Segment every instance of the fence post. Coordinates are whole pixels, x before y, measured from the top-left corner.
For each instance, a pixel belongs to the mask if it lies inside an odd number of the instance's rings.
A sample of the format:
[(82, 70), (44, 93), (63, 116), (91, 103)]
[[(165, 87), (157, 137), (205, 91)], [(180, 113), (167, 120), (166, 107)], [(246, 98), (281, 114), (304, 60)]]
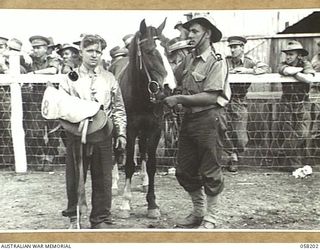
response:
[[(11, 129), (13, 145), (14, 152), (15, 166), (15, 172), (19, 173), (23, 173), (27, 172), (26, 150), (25, 147), (25, 135), (23, 127), (23, 111), (22, 98), (21, 87), (18, 81), (13, 80), (10, 85), (11, 101)], [(20, 74), (20, 55), (10, 55), (9, 60), (9, 74), (12, 76)]]

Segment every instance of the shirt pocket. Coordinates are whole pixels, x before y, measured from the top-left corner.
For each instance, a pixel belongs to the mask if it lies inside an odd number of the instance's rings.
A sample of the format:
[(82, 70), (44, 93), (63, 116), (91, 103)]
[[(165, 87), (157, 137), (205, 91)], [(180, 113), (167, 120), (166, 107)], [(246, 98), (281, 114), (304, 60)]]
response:
[(196, 71), (192, 71), (194, 72), (191, 72), (191, 78), (190, 85), (188, 87), (191, 93), (192, 92), (194, 94), (198, 93), (203, 92), (204, 87), (203, 87), (205, 79), (206, 79), (206, 75), (200, 73)]

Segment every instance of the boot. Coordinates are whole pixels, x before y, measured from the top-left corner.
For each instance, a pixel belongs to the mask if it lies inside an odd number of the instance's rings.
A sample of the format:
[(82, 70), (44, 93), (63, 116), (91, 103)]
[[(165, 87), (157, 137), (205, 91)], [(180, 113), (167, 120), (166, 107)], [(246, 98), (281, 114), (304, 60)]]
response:
[(218, 200), (218, 195), (214, 196), (211, 196), (207, 195), (207, 211), (199, 228), (197, 229), (215, 229), (216, 227), (217, 222), (216, 221), (217, 206)]
[(193, 192), (189, 192), (193, 205), (193, 210), (191, 214), (190, 214), (186, 217), (182, 219), (177, 222), (177, 227), (186, 228), (192, 228), (197, 227), (201, 224), (203, 217), (205, 213), (205, 195), (203, 190), (202, 188)]

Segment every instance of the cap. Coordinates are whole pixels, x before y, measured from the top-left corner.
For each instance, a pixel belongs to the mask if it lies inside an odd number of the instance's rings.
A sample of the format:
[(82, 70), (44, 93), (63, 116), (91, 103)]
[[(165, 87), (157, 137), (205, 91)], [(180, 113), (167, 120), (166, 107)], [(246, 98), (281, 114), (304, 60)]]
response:
[(21, 51), (22, 46), (22, 42), (19, 40), (15, 38), (10, 39), (7, 43), (7, 45), (9, 49), (17, 51)]
[(295, 51), (299, 51), (303, 56), (307, 56), (309, 54), (307, 50), (305, 50), (300, 42), (294, 40), (290, 40), (286, 45), (286, 46), (282, 51), (282, 52)]
[(118, 46), (115, 47), (110, 50), (110, 55), (113, 59), (114, 58), (118, 56), (127, 56), (128, 54), (128, 49), (126, 48), (121, 48)]
[(212, 43), (220, 41), (222, 37), (222, 34), (220, 30), (215, 26), (215, 22), (213, 18), (212, 17), (205, 13), (197, 13), (193, 15), (192, 19), (188, 21), (183, 24), (183, 27), (189, 30), (190, 26), (194, 23), (198, 23), (210, 29), (212, 32), (210, 39)]
[(126, 47), (130, 44), (134, 36), (133, 34), (128, 34), (126, 35), (122, 38), (122, 39)]
[(180, 21), (178, 21), (174, 27), (174, 29), (177, 29), (178, 26), (182, 26), (184, 24)]
[(29, 38), (29, 40), (32, 46), (48, 46), (50, 44), (50, 40), (46, 37), (38, 35), (34, 36), (33, 36)]
[(74, 45), (70, 44), (65, 43), (67, 44), (63, 44), (59, 50), (57, 52), (61, 57), (63, 52), (63, 51), (67, 49), (69, 49), (76, 53), (79, 53), (79, 49)]
[(228, 46), (237, 45), (243, 45), (247, 43), (247, 39), (245, 37), (237, 36), (231, 36), (226, 40), (229, 42)]
[(8, 38), (2, 37), (0, 37), (0, 44), (2, 45), (3, 44), (7, 44), (8, 40)]
[(61, 46), (61, 44), (54, 44), (53, 39), (52, 37), (48, 37), (49, 43), (48, 47), (50, 48), (50, 47), (54, 49), (56, 48), (60, 48)]

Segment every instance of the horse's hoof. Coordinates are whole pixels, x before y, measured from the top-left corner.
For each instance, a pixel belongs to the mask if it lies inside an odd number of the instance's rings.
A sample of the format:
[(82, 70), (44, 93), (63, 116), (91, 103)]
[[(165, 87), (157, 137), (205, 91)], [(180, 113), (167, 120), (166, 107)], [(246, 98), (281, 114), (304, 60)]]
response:
[(148, 209), (148, 212), (147, 217), (153, 219), (157, 219), (161, 217), (160, 210), (161, 209), (156, 208), (158, 209)]
[(142, 191), (143, 193), (147, 193), (148, 191), (148, 185), (143, 185), (142, 187)]
[(120, 218), (125, 219), (130, 218), (130, 210), (120, 210), (117, 216)]

